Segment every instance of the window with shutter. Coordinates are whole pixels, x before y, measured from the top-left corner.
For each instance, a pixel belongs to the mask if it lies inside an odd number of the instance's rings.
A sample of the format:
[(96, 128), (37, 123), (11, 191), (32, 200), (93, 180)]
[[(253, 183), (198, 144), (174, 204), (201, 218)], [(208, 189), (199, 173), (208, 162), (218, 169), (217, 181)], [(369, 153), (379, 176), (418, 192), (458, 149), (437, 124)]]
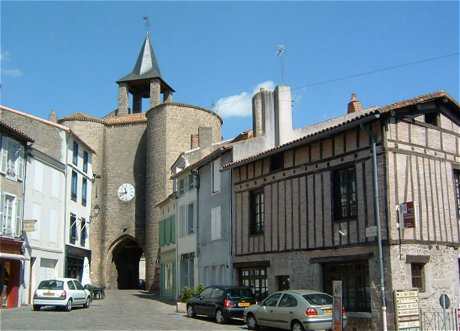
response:
[(8, 155), (8, 142), (9, 138), (5, 137), (3, 137), (1, 147), (1, 156), (0, 154), (1, 160), (1, 164), (0, 171), (5, 174), (6, 174), (7, 165)]
[(194, 232), (194, 205), (195, 204), (192, 203), (188, 204), (187, 213), (187, 233), (190, 234)]
[(175, 243), (176, 242), (175, 221), (175, 216), (173, 216), (171, 217), (172, 227), (172, 243)]
[(15, 206), (15, 200), (16, 200), (15, 196), (8, 194), (4, 194), (3, 197), (3, 214), (4, 214), (2, 226), (1, 231), (2, 234), (9, 236), (13, 236), (16, 229), (15, 224), (16, 215)]
[(211, 211), (211, 240), (216, 240), (221, 238), (221, 208), (219, 205), (218, 207), (212, 208)]
[(13, 140), (12, 139), (8, 139), (7, 150), (6, 172), (7, 179), (8, 178), (12, 180), (16, 180), (17, 178), (17, 162), (19, 155), (19, 144)]
[(25, 158), (25, 156), (24, 147), (21, 145), (18, 146), (19, 150), (18, 157), (16, 164), (17, 172), (16, 170), (18, 179), (22, 181), (24, 176)]
[(213, 187), (212, 189), (213, 193), (219, 192), (221, 189), (221, 170), (220, 172), (221, 164), (220, 159), (216, 159), (212, 164), (212, 183)]
[(22, 233), (23, 206), (23, 202), (21, 198), (17, 198), (16, 201), (16, 215), (15, 232), (15, 236), (20, 236)]

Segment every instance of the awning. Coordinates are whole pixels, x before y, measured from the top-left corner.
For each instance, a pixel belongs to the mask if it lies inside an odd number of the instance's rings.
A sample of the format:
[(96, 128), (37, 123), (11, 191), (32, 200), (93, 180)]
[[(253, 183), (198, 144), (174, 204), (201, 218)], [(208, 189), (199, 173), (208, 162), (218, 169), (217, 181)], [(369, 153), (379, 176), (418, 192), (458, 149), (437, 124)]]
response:
[(26, 260), (25, 256), (23, 255), (16, 254), (4, 253), (0, 252), (0, 259), (5, 259), (22, 260), (20, 261)]

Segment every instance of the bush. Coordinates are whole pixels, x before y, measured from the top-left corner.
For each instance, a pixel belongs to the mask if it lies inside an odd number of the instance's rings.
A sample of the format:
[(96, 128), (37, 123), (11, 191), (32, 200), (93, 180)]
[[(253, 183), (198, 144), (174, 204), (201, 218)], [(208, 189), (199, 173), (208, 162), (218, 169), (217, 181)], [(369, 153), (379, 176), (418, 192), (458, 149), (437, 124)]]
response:
[(180, 302), (186, 302), (193, 297), (196, 296), (200, 295), (203, 290), (205, 289), (204, 285), (200, 284), (198, 286), (194, 288), (184, 287), (179, 298)]

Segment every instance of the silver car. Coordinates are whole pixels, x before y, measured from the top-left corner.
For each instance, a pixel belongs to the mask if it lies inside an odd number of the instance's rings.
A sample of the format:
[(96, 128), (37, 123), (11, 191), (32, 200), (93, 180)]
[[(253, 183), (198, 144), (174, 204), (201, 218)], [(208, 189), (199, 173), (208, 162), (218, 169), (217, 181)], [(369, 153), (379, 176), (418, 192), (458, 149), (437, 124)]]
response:
[[(275, 292), (265, 299), (262, 303), (248, 307), (245, 311), (245, 319), (249, 330), (256, 330), (259, 326), (276, 328), (295, 331), (316, 330), (327, 330), (332, 329), (332, 322), (333, 298), (328, 294), (316, 291), (308, 290), (286, 290), (288, 291)], [(342, 310), (343, 327), (345, 328), (347, 319), (344, 310)]]
[(41, 282), (34, 294), (33, 301), (33, 310), (37, 311), (44, 306), (49, 306), (62, 307), (67, 311), (71, 311), (73, 306), (83, 306), (84, 308), (88, 308), (91, 302), (91, 295), (89, 290), (85, 289), (77, 279), (65, 278), (54, 278), (56, 279), (45, 280)]

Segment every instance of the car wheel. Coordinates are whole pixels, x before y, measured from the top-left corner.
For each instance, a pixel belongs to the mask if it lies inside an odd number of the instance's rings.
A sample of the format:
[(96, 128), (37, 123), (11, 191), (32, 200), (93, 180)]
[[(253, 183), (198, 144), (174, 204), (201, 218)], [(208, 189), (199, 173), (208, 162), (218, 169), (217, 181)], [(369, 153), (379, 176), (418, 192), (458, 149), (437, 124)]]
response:
[(291, 331), (304, 331), (304, 328), (300, 322), (296, 321), (295, 320), (292, 324), (291, 329)]
[(69, 299), (66, 305), (65, 310), (69, 312), (72, 310), (72, 299)]
[(85, 308), (89, 308), (91, 300), (90, 296), (89, 298), (88, 296), (85, 303), (83, 306)]
[(257, 330), (258, 328), (257, 322), (253, 314), (248, 314), (246, 318), (246, 323), (249, 330)]
[(217, 309), (215, 315), (215, 319), (217, 323), (222, 324), (226, 323), (227, 319), (224, 315), (221, 309)]
[(33, 310), (35, 311), (39, 311), (41, 308), (41, 306), (39, 305), (33, 305)]
[(196, 314), (195, 313), (194, 309), (192, 305), (188, 305), (187, 308), (187, 316), (191, 318), (195, 317)]

